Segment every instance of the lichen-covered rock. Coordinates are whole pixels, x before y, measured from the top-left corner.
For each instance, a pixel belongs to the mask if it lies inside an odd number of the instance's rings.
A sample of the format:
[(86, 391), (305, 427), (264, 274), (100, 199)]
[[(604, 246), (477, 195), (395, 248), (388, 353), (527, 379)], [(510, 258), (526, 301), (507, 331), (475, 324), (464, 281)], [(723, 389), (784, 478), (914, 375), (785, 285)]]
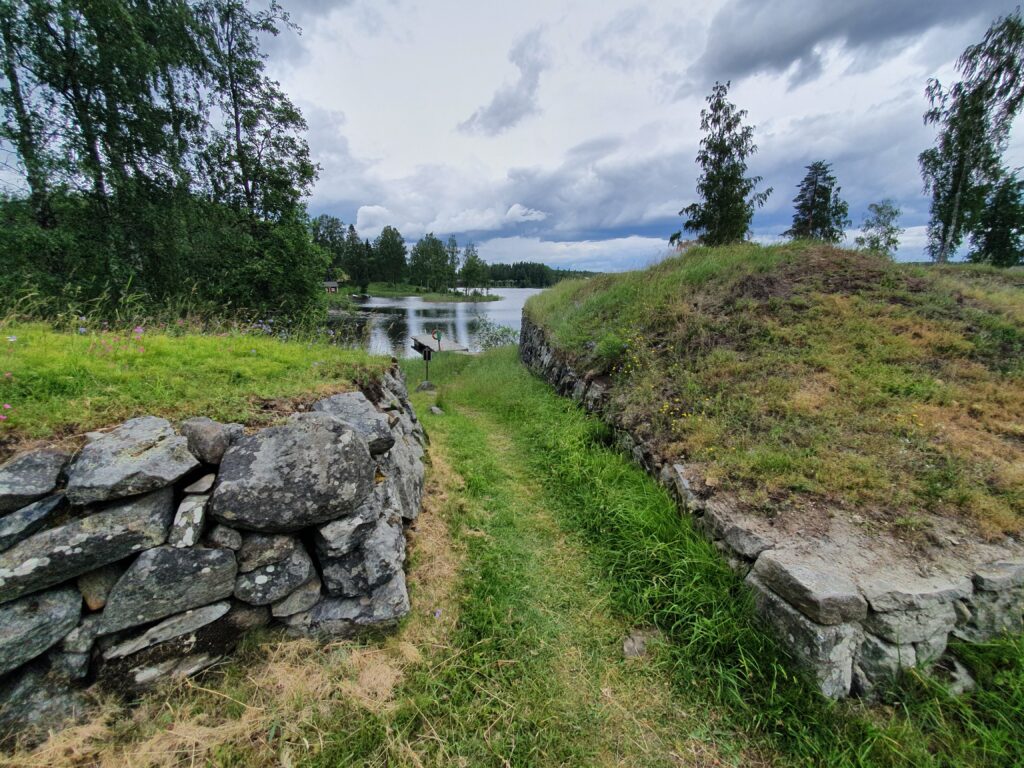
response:
[(319, 557), (324, 588), (331, 597), (358, 597), (369, 592), (369, 584), (365, 573), (363, 553), (358, 549), (339, 557)]
[(300, 544), (295, 536), (280, 534), (245, 533), (242, 537), (242, 544), (238, 552), (239, 573), (246, 573), (270, 564), (277, 563), (289, 557)]
[(246, 573), (238, 574), (235, 583), (234, 594), (236, 598), (253, 605), (267, 605), (281, 600), (312, 579), (316, 574), (312, 561), (303, 547), (297, 546), (287, 559), (260, 567)]
[(1024, 585), (1005, 589), (1000, 591), (979, 590), (963, 601), (967, 614), (966, 620), (960, 622), (953, 632), (956, 637), (971, 642), (985, 642), (1003, 633), (1018, 633), (1024, 631)]
[(867, 603), (852, 580), (824, 562), (804, 553), (796, 553), (785, 550), (773, 550), (762, 553), (755, 563), (753, 570), (761, 580), (810, 618), (822, 624), (837, 624), (847, 621), (863, 619), (867, 614)]
[(373, 528), (378, 518), (384, 513), (383, 500), (386, 495), (386, 489), (379, 484), (362, 504), (350, 515), (330, 522), (315, 530), (314, 541), (317, 553), (321, 559), (341, 557), (351, 552), (360, 545)]
[(387, 418), (360, 392), (349, 392), (332, 396), (314, 404), (313, 410), (326, 412), (352, 425), (364, 438), (372, 455), (382, 454), (390, 449), (396, 440), (390, 430)]
[[(269, 619), (268, 609), (233, 603), (230, 610), (219, 618), (195, 629), (124, 656), (104, 660), (97, 675), (97, 682), (103, 688), (124, 694), (135, 694), (168, 677), (188, 677), (216, 663), (232, 650), (245, 632), (266, 624)], [(186, 552), (195, 550), (174, 550), (178, 552)]]
[(861, 695), (871, 695), (877, 686), (893, 680), (900, 669), (913, 668), (917, 662), (916, 650), (912, 644), (892, 644), (867, 632), (856, 654), (854, 670), (854, 690)]
[(404, 574), (399, 572), (393, 579), (376, 588), (370, 595), (359, 598), (341, 598), (325, 597), (308, 610), (281, 619), (294, 632), (299, 634), (344, 637), (351, 637), (364, 632), (389, 628), (408, 613), (410, 609)]
[(759, 615), (766, 620), (772, 630), (796, 656), (798, 661), (817, 679), (821, 692), (827, 697), (837, 699), (848, 695), (852, 683), (854, 654), (860, 643), (862, 632), (855, 624), (822, 625), (812, 621), (790, 605), (759, 580), (752, 572), (745, 580), (753, 589)]
[(225, 452), (210, 504), (210, 511), (215, 519), (230, 526), (265, 532), (290, 532), (343, 516), (353, 511), (373, 488), (373, 467), (366, 442), (350, 425), (324, 412), (294, 414), (286, 424), (268, 428), (238, 441)]
[(64, 498), (63, 494), (57, 494), (37, 501), (16, 511), (9, 513), (0, 519), (0, 551), (8, 549), (15, 544), (23, 540), (44, 527), (52, 520), (63, 507)]
[(56, 488), (62, 472), (70, 459), (69, 453), (56, 449), (44, 448), (15, 456), (0, 466), (0, 513), (15, 511), (53, 492)]
[(183, 549), (164, 546), (144, 551), (131, 565), (110, 593), (104, 613), (103, 633), (108, 634), (163, 618), (224, 599), (232, 594), (237, 569), (234, 552), (222, 549)]
[(207, 494), (212, 488), (216, 479), (216, 473), (208, 473), (190, 484), (183, 489), (184, 493), (189, 494)]
[(102, 614), (90, 614), (83, 617), (80, 624), (70, 631), (63, 639), (60, 646), (63, 651), (70, 653), (89, 653), (100, 634), (102, 627)]
[(196, 457), (205, 464), (212, 465), (219, 464), (225, 452), (232, 443), (244, 436), (244, 429), (242, 425), (233, 423), (223, 424), (206, 417), (197, 417), (189, 419), (181, 424), (180, 431), (187, 439), (189, 448)]
[(187, 440), (177, 434), (166, 420), (149, 416), (130, 420), (85, 446), (70, 468), (66, 493), (72, 504), (82, 505), (145, 493), (169, 486), (200, 465), (188, 449)]
[(80, 617), (82, 598), (76, 589), (63, 588), (32, 595), (0, 606), (0, 676), (40, 655), (60, 641), (75, 627)]
[(869, 631), (893, 643), (905, 644), (929, 640), (940, 635), (944, 637), (953, 629), (956, 623), (956, 611), (951, 603), (929, 604), (921, 608), (881, 613), (872, 612), (864, 621), (864, 627)]
[(123, 501), (103, 510), (38, 533), (0, 554), (0, 603), (12, 600), (24, 594), (44, 589), (135, 553), (165, 543), (173, 512), (173, 494), (170, 487), (148, 495)]
[(362, 548), (364, 562), (363, 566), (369, 588), (374, 588), (402, 571), (402, 567), (405, 560), (406, 545), (403, 527), (400, 519), (381, 518), (363, 543)]
[(200, 538), (205, 518), (205, 512), (209, 497), (208, 495), (188, 495), (182, 500), (177, 509), (168, 538), (168, 544), (174, 547), (185, 548), (194, 546)]
[(389, 452), (382, 457), (378, 463), (379, 472), (383, 475), (389, 502), (393, 511), (397, 511), (407, 521), (415, 520), (418, 516), (420, 509), (424, 484), (424, 467), (422, 462), (423, 450), (413, 437), (402, 435)]
[(278, 618), (293, 615), (311, 608), (321, 599), (321, 581), (314, 572), (313, 577), (290, 594), (272, 605), (271, 612), (273, 617)]
[(42, 741), (49, 730), (55, 730), (79, 720), (87, 711), (88, 699), (85, 693), (70, 687), (62, 676), (50, 674), (43, 663), (36, 663), (16, 672), (0, 684), (0, 737), (7, 745), (17, 738), (26, 747), (35, 745)]
[(236, 552), (240, 550), (243, 545), (243, 538), (241, 532), (220, 524), (216, 524), (208, 535), (208, 542), (213, 547), (230, 549)]
[(77, 580), (77, 587), (90, 611), (100, 611), (105, 605), (110, 591), (126, 570), (122, 564), (113, 563), (81, 575)]
[(984, 591), (999, 591), (1017, 587), (1024, 586), (1024, 561), (1000, 561), (979, 566), (973, 575), (973, 581), (976, 589)]
[(116, 659), (136, 653), (147, 648), (195, 631), (219, 619), (231, 609), (231, 601), (224, 600), (173, 616), (130, 638), (122, 639), (103, 650), (102, 655), (105, 660)]

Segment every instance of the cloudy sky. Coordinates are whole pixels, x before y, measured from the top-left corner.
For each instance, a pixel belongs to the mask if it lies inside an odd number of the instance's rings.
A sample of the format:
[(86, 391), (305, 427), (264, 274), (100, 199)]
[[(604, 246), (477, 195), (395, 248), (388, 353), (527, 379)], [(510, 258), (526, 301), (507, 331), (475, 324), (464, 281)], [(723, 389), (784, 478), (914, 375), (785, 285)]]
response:
[[(271, 71), (302, 109), (309, 123), (311, 149), (323, 170), (310, 203), (311, 213), (332, 213), (370, 238), (391, 223), (410, 241), (428, 232), (475, 241), (487, 262), (528, 260), (587, 269), (618, 270), (642, 266), (664, 255), (668, 235), (680, 227), (679, 209), (694, 200), (700, 109), (715, 80), (732, 80), (731, 99), (750, 114), (759, 150), (750, 167), (776, 191), (754, 220), (754, 237), (769, 243), (789, 226), (796, 185), (810, 161), (831, 161), (857, 227), (870, 203), (890, 196), (902, 207), (905, 232), (899, 258), (921, 259), (927, 213), (916, 157), (934, 138), (921, 119), (927, 77), (950, 81), (955, 60), (965, 46), (979, 40), (994, 17), (1013, 11), (1014, 2), (983, 0), (742, 0), (632, 3), (597, 0), (521, 0), (511, 3), (440, 0), (280, 0), (303, 30), (301, 37), (286, 32), (268, 45)], [(1024, 140), (1016, 130), (1007, 160), (1024, 165)]]

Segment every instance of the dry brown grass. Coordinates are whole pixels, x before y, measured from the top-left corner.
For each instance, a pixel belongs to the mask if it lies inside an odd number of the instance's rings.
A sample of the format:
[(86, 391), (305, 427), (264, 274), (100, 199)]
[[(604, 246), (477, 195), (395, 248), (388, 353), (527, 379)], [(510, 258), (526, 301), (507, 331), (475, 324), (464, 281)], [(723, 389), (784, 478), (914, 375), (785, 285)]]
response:
[[(413, 610), (398, 634), (379, 643), (325, 642), (308, 639), (284, 639), (276, 632), (220, 672), (207, 673), (198, 679), (167, 684), (129, 706), (107, 697), (88, 721), (53, 734), (38, 748), (0, 757), (0, 768), (172, 768), (209, 765), (227, 754), (255, 768), (292, 765), (299, 757), (320, 751), (329, 735), (324, 729), (338, 709), (384, 714), (395, 704), (395, 694), (411, 668), (422, 664), (431, 650), (444, 647), (457, 617), (452, 593), (459, 568), (460, 553), (449, 537), (446, 515), (450, 489), (461, 487), (462, 481), (435, 450), (428, 474), (423, 511), (410, 534), (410, 567), (408, 575)], [(413, 766), (417, 763), (408, 745), (393, 744), (392, 754), (405, 754)]]

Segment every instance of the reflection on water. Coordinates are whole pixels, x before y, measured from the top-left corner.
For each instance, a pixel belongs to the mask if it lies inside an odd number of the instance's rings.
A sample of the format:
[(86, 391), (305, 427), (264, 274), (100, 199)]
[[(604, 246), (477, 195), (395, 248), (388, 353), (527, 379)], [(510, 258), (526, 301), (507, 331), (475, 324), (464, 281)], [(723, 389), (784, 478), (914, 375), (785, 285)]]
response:
[(371, 353), (408, 357), (418, 356), (411, 348), (411, 337), (440, 330), (445, 340), (452, 340), (477, 352), (476, 335), (480, 318), (485, 317), (498, 324), (520, 329), (523, 303), (541, 289), (499, 289), (500, 301), (474, 303), (470, 302), (428, 303), (418, 297), (374, 298), (358, 300), (359, 312), (331, 315), (331, 325), (347, 338), (359, 339)]

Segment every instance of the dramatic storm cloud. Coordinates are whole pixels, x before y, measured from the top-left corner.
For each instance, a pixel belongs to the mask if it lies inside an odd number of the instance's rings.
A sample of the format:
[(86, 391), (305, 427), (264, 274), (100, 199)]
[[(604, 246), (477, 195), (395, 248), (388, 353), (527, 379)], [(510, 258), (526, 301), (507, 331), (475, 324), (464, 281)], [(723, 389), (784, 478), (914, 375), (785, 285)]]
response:
[[(515, 4), (350, 0), (300, 0), (283, 3), (303, 35), (286, 32), (269, 42), (270, 68), (304, 111), (310, 126), (310, 144), (322, 171), (310, 205), (311, 213), (332, 212), (370, 238), (390, 223), (412, 241), (427, 232), (477, 242), (485, 261), (532, 259), (562, 266), (612, 270), (640, 267), (665, 255), (668, 235), (680, 227), (679, 210), (694, 199), (700, 109), (714, 80), (732, 80), (731, 99), (749, 112), (759, 150), (751, 165), (776, 191), (754, 220), (754, 237), (770, 243), (788, 228), (795, 188), (807, 164), (820, 159), (832, 162), (856, 227), (871, 203), (890, 196), (904, 209), (902, 259), (921, 259), (927, 211), (916, 157), (934, 138), (922, 121), (925, 82), (932, 76), (949, 82), (958, 53), (979, 39), (993, 19), (1014, 9), (1013, 2), (877, 0), (847, 3), (762, 0), (616, 2), (523, 0)], [(1007, 158), (1011, 165), (1024, 164), (1024, 146), (1015, 132)]]

